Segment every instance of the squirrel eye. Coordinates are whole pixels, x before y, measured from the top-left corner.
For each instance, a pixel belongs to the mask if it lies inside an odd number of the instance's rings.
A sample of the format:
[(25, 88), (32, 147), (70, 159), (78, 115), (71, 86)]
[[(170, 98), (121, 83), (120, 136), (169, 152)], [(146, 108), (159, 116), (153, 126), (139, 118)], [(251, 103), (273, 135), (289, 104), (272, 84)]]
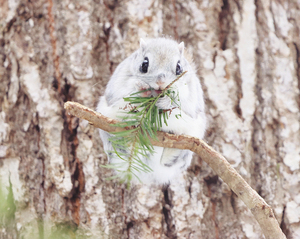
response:
[(176, 67), (176, 75), (180, 75), (182, 72), (183, 71), (179, 60)]
[(147, 73), (149, 64), (149, 60), (148, 57), (145, 57), (143, 62), (140, 67), (140, 72), (143, 73)]

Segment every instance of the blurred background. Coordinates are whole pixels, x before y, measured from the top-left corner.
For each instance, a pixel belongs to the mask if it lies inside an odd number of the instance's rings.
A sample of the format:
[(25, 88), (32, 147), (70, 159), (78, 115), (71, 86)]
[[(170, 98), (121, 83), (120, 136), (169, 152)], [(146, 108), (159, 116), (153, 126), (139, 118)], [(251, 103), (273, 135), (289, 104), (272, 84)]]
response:
[(222, 153), (242, 176), (272, 207), (283, 231), (290, 238), (300, 238), (300, 93), (300, 0), (205, 0), (201, 1), (149, 0), (59, 0), (0, 0), (0, 200), (0, 238), (153, 238), (263, 238), (259, 225), (243, 203), (202, 160), (195, 156), (192, 164), (186, 173), (168, 186), (136, 186), (128, 190), (120, 182), (104, 180), (114, 172), (99, 166), (107, 163), (98, 131), (86, 122), (66, 114), (62, 105), (67, 101), (75, 101), (94, 109), (117, 65), (138, 48), (140, 38), (166, 37), (185, 42), (186, 50), (192, 55), (204, 92), (209, 127), (204, 140), (215, 149)]

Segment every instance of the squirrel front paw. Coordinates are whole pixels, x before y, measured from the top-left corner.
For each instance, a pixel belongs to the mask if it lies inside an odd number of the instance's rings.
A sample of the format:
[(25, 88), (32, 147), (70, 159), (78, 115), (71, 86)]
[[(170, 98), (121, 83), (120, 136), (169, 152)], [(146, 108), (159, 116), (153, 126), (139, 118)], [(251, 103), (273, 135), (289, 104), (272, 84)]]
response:
[(160, 109), (165, 109), (163, 110), (170, 109), (171, 105), (172, 101), (171, 103), (171, 98), (165, 95), (164, 97), (158, 99), (156, 103), (156, 106)]

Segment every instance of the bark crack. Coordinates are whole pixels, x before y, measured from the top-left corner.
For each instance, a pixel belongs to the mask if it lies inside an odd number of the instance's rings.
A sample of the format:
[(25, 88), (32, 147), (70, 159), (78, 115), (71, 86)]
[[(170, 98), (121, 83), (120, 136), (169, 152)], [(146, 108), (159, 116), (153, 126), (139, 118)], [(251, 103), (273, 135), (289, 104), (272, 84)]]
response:
[(167, 232), (166, 230), (165, 234), (167, 237), (168, 238), (176, 239), (177, 237), (175, 225), (173, 219), (171, 212), (172, 207), (173, 207), (169, 192), (169, 186), (165, 186), (167, 187), (163, 187), (162, 191), (164, 195), (163, 211), (164, 217), (165, 222), (167, 227)]
[(285, 222), (284, 218), (285, 218), (286, 205), (284, 205), (283, 212), (282, 211), (282, 216), (281, 220), (280, 227), (285, 235), (288, 237), (286, 238), (289, 238), (289, 234), (290, 232), (288, 228), (288, 226)]
[[(77, 129), (79, 125), (79, 120), (63, 111), (62, 116), (64, 120), (64, 126), (62, 131), (61, 142), (61, 152), (64, 159), (65, 168), (70, 171), (71, 175), (71, 181), (73, 186), (72, 190), (70, 194), (71, 195), (70, 199), (67, 199), (71, 205), (72, 209), (72, 216), (74, 223), (78, 226), (80, 223), (81, 196), (84, 191), (85, 184), (85, 180), (82, 163), (77, 156), (77, 149), (79, 144), (77, 134)], [(71, 89), (71, 87), (65, 78), (65, 83), (63, 89), (62, 87), (60, 91), (62, 99), (59, 101), (61, 102), (73, 99), (73, 92)]]
[[(240, 4), (235, 1), (231, 2), (228, 0), (223, 0), (223, 5), (219, 14), (219, 36), (220, 48), (224, 51), (227, 49), (231, 49), (234, 53), (236, 57), (236, 61), (237, 67), (233, 71), (233, 77), (236, 84), (236, 94), (235, 105), (233, 109), (237, 116), (242, 119), (242, 110), (240, 107), (240, 101), (243, 96), (242, 87), (242, 83), (240, 69), (240, 65), (239, 58), (237, 54), (237, 50), (236, 46), (239, 40), (239, 37), (236, 28), (236, 24), (233, 18), (234, 12), (237, 10), (242, 17), (242, 10)], [(217, 55), (217, 51), (213, 56), (213, 61), (215, 65), (215, 59)]]
[(208, 191), (208, 196), (210, 199), (210, 200), (212, 207), (212, 213), (211, 218), (214, 223), (215, 234), (215, 238), (218, 239), (219, 239), (219, 228), (216, 217), (216, 211), (217, 203), (215, 199), (213, 198), (212, 197), (212, 190), (211, 188), (213, 184), (217, 184), (218, 182), (218, 175), (214, 175), (216, 176), (208, 176), (203, 180), (206, 182)]
[(107, 27), (105, 23), (103, 26), (103, 31), (105, 36), (104, 41), (106, 52), (106, 58), (107, 62), (109, 65), (109, 69), (111, 74), (113, 74), (113, 62), (110, 61), (109, 51), (110, 51), (109, 39), (110, 37), (110, 31), (114, 25), (112, 14), (112, 10), (116, 7), (115, 4), (111, 5), (105, 1), (104, 2), (104, 6), (106, 7), (108, 14), (109, 26)]
[(227, 40), (229, 33), (230, 28), (229, 28), (230, 14), (230, 8), (228, 0), (223, 0), (223, 4), (221, 10), (221, 11), (219, 14), (219, 25), (220, 29), (219, 38), (220, 46), (222, 50), (226, 50), (227, 48)]
[[(300, 50), (297, 44), (294, 41), (293, 45), (294, 44), (296, 55), (295, 64), (296, 62), (295, 68), (298, 81), (298, 85), (299, 95), (300, 93)], [(297, 101), (299, 110), (300, 110), (300, 97), (297, 97), (296, 100)]]
[(58, 56), (56, 52), (57, 44), (57, 40), (55, 34), (55, 22), (52, 10), (53, 6), (53, 4), (52, 0), (48, 0), (48, 8), (49, 26), (50, 37), (51, 41), (53, 62), (55, 71), (55, 80), (57, 88), (57, 90), (60, 94), (61, 90), (61, 75), (59, 67), (59, 54)]

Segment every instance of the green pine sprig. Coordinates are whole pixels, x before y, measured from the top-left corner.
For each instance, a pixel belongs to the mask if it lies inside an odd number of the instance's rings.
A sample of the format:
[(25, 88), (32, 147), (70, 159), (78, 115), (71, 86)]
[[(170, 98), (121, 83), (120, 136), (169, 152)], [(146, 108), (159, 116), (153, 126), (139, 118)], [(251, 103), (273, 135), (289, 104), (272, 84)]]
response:
[[(166, 96), (170, 97), (172, 103), (174, 103), (180, 110), (180, 104), (178, 92), (172, 89), (172, 85), (182, 77), (187, 72), (183, 72), (163, 90), (155, 97), (144, 97), (138, 96), (143, 92), (148, 91), (153, 89), (148, 89), (131, 94), (130, 97), (125, 97), (124, 101), (128, 103), (124, 109), (129, 109), (124, 116), (121, 116), (121, 122), (114, 125), (116, 126), (126, 128), (130, 127), (131, 129), (125, 131), (113, 133), (113, 136), (109, 139), (111, 142), (114, 150), (111, 153), (122, 159), (122, 163), (111, 164), (103, 166), (103, 167), (115, 169), (118, 173), (118, 174), (107, 179), (121, 178), (121, 182), (126, 182), (129, 188), (133, 176), (140, 180), (137, 175), (137, 172), (142, 172), (147, 173), (152, 172), (152, 169), (142, 161), (142, 158), (147, 157), (154, 153), (154, 149), (149, 137), (157, 141), (157, 133), (161, 128), (163, 124), (168, 125), (167, 122), (169, 114), (171, 114), (172, 110), (162, 110), (155, 105), (159, 98)], [(175, 117), (180, 118), (180, 114)]]

